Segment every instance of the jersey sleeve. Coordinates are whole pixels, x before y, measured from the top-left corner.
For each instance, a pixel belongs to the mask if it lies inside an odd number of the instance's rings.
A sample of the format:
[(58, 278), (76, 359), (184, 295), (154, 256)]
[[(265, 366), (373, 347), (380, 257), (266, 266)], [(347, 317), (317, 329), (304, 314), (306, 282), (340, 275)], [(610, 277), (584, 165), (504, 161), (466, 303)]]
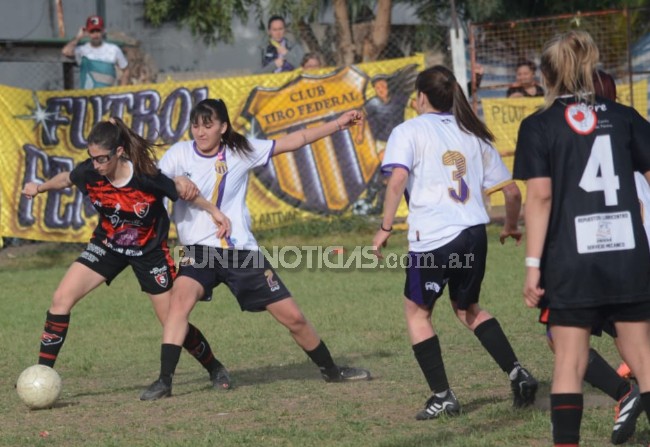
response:
[(632, 116), (631, 131), (631, 152), (635, 170), (644, 173), (650, 170), (650, 123), (646, 120), (635, 110), (631, 109)]
[(164, 196), (174, 201), (178, 200), (179, 196), (174, 181), (169, 177), (160, 171), (159, 170), (158, 174), (152, 177), (147, 177), (147, 182), (154, 190), (159, 192)]
[(158, 162), (158, 167), (164, 175), (172, 179), (178, 175), (183, 174), (179, 172), (181, 168), (180, 164), (176, 162), (177, 156), (179, 149), (176, 144), (170, 147), (163, 155), (161, 159)]
[(88, 194), (87, 188), (88, 174), (90, 168), (88, 164), (93, 163), (89, 160), (86, 160), (75, 167), (70, 173), (70, 180), (84, 196)]
[(544, 177), (550, 177), (550, 166), (548, 150), (548, 145), (539, 118), (534, 115), (523, 120), (519, 129), (516, 147), (513, 174), (513, 178), (521, 180), (527, 180), (531, 178)]
[(275, 144), (275, 140), (248, 139), (249, 142), (253, 150), (253, 151), (245, 156), (249, 164), (249, 168), (253, 168), (267, 165), (273, 154)]
[(407, 132), (404, 132), (404, 127), (400, 125), (393, 129), (387, 141), (386, 148), (382, 162), (381, 170), (384, 175), (388, 175), (392, 173), (393, 168), (398, 167), (405, 168), (409, 173), (412, 170), (415, 157), (415, 145), (413, 140)]
[(483, 184), (482, 186), (486, 194), (491, 194), (501, 189), (505, 186), (513, 181), (511, 174), (503, 162), (501, 157), (497, 150), (490, 144), (481, 142), (481, 147), (484, 173)]

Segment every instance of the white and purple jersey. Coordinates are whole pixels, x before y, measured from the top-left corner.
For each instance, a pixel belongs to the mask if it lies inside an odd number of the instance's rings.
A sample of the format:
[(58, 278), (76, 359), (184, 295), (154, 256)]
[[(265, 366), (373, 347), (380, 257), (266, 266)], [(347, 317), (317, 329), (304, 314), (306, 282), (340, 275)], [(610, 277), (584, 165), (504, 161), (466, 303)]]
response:
[(489, 219), (483, 197), (483, 192), (490, 193), (501, 188), (511, 181), (511, 175), (493, 146), (460, 129), (453, 115), (446, 113), (426, 113), (396, 126), (388, 140), (382, 164), (382, 171), (389, 174), (395, 166), (408, 169), (409, 176), (405, 194), (409, 209), (408, 220), (408, 230), (409, 250), (415, 252), (431, 251), (447, 244), (468, 227), (488, 223)]
[(220, 239), (216, 236), (217, 227), (210, 214), (182, 199), (173, 205), (172, 218), (175, 223), (180, 242), (184, 245), (201, 245), (213, 247), (254, 250), (259, 248), (250, 228), (251, 219), (246, 203), (246, 196), (250, 169), (266, 165), (272, 156), (275, 142), (271, 140), (248, 139), (253, 151), (249, 153), (237, 153), (224, 145), (216, 155), (204, 156), (196, 147), (194, 141), (179, 142), (170, 147), (159, 162), (160, 169), (169, 177), (186, 176), (197, 185), (202, 196), (213, 203), (232, 221), (232, 233), (230, 237)]

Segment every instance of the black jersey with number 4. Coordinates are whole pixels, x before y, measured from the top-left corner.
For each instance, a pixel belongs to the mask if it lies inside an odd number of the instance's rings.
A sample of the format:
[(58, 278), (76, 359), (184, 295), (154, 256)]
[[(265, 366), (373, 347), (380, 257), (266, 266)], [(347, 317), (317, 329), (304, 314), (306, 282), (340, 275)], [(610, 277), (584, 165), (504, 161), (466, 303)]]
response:
[(159, 172), (156, 176), (137, 175), (133, 174), (130, 180), (123, 186), (116, 187), (104, 176), (96, 172), (90, 159), (79, 164), (70, 174), (70, 179), (84, 195), (87, 195), (92, 205), (99, 212), (99, 221), (92, 237), (108, 249), (129, 256), (140, 256), (161, 245), (168, 238), (169, 218), (163, 202), (164, 197), (168, 197), (173, 201), (177, 200), (178, 196), (173, 180)]
[(524, 119), (519, 130), (514, 165), (514, 178), (522, 180), (545, 177), (551, 178), (552, 186), (551, 212), (543, 254), (541, 286), (546, 291), (542, 305), (557, 309), (587, 307), (650, 300), (650, 255), (647, 238), (643, 228), (633, 171), (646, 172), (650, 169), (650, 124), (632, 108), (598, 97), (593, 105), (579, 102), (572, 98), (558, 98), (550, 108), (536, 113)]

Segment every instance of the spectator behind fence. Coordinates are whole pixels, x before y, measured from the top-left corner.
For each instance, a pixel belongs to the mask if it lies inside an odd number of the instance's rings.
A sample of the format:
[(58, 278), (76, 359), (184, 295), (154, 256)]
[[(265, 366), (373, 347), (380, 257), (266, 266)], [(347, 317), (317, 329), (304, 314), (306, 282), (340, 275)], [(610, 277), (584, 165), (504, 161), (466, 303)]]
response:
[(303, 57), (304, 52), (300, 44), (290, 42), (285, 36), (285, 21), (283, 17), (275, 15), (269, 19), (267, 28), (269, 39), (262, 47), (262, 67), (259, 73), (276, 73), (290, 71), (300, 67)]
[(302, 69), (306, 71), (307, 70), (315, 70), (323, 67), (322, 59), (320, 54), (316, 52), (311, 52), (305, 54), (302, 60), (301, 65)]
[[(129, 75), (128, 62), (121, 49), (116, 45), (104, 41), (104, 22), (101, 16), (94, 15), (87, 18), (85, 27), (80, 28), (76, 36), (62, 48), (62, 54), (69, 58), (74, 58), (80, 69), (80, 89), (91, 89), (115, 85), (117, 78), (116, 65), (122, 72), (118, 85), (128, 85)], [(82, 45), (78, 45), (80, 40), (85, 36), (89, 37), (90, 41)]]
[(537, 67), (535, 63), (529, 60), (522, 60), (517, 64), (516, 71), (516, 81), (508, 89), (506, 95), (508, 97), (537, 97), (544, 96), (544, 90), (537, 82), (535, 78), (535, 74)]

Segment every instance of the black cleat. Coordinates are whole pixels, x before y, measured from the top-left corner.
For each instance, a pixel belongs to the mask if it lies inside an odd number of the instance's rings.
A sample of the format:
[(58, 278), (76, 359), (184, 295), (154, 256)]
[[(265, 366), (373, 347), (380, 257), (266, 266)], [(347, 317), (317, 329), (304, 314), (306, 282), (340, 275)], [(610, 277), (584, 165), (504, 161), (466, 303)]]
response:
[(332, 371), (321, 370), (321, 375), (326, 382), (343, 382), (350, 381), (371, 380), (371, 375), (369, 371), (364, 369), (351, 367), (335, 367)]
[(140, 400), (147, 401), (158, 400), (158, 399), (171, 396), (172, 386), (166, 384), (160, 379), (158, 379), (149, 386), (140, 396)]
[(514, 380), (511, 380), (511, 387), (513, 394), (513, 406), (516, 408), (523, 408), (532, 405), (535, 401), (535, 397), (538, 387), (538, 382), (524, 367), (518, 367), (517, 374)]
[(453, 416), (458, 416), (461, 411), (461, 407), (452, 389), (449, 389), (445, 397), (438, 397), (434, 394), (426, 401), (425, 408), (416, 414), (416, 420), (425, 420), (436, 419), (442, 415)]
[(625, 443), (634, 433), (636, 426), (636, 422), (643, 409), (642, 407), (639, 389), (637, 385), (632, 384), (629, 392), (619, 400), (616, 406), (615, 424), (611, 436), (611, 442), (616, 445)]
[(231, 380), (229, 374), (227, 370), (224, 366), (220, 366), (214, 370), (210, 374), (210, 379), (212, 382), (213, 388), (219, 390), (231, 390)]

